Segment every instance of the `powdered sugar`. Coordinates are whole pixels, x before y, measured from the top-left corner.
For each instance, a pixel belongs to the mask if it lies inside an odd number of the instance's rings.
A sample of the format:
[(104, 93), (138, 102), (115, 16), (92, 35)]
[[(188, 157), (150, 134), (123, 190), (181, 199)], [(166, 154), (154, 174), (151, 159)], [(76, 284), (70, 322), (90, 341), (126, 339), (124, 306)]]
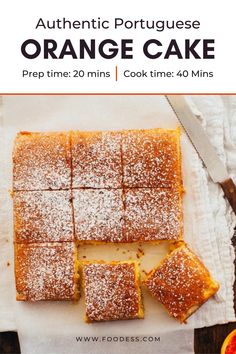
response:
[(103, 189), (96, 190), (90, 189), (73, 190), (74, 217), (75, 219), (75, 235), (77, 240), (82, 241), (89, 241), (118, 242), (124, 242), (125, 240), (123, 233), (123, 222), (124, 212), (122, 198), (122, 190), (118, 189), (109, 190)]
[(212, 280), (208, 271), (196, 256), (186, 247), (181, 247), (177, 249), (160, 264), (147, 278), (145, 282), (151, 294), (159, 300), (167, 309), (172, 316), (181, 319), (187, 315), (189, 309), (190, 309), (194, 306), (199, 306), (204, 302), (218, 290), (218, 285)]
[(70, 139), (69, 133), (32, 133), (22, 132), (17, 135), (15, 142), (13, 156), (13, 190), (41, 190), (62, 189), (66, 189), (70, 188), (71, 182), (71, 162)]
[[(179, 144), (177, 131), (147, 130), (145, 131), (46, 133), (20, 133), (16, 139), (13, 160), (14, 217), (15, 239), (17, 244), (16, 261), (16, 268), (23, 269), (16, 273), (17, 286), (23, 285), (20, 292), (26, 300), (56, 299), (58, 293), (54, 286), (65, 289), (63, 275), (70, 276), (75, 273), (71, 266), (73, 252), (66, 249), (74, 244), (67, 241), (92, 242), (128, 242), (166, 240), (178, 240), (181, 235), (181, 182)], [(101, 279), (107, 279), (107, 294), (113, 291), (119, 295), (114, 304), (121, 311), (113, 313), (111, 319), (126, 318), (135, 318), (137, 309), (132, 302), (137, 290), (132, 284), (134, 275), (127, 264), (109, 268)], [(58, 255), (64, 248), (70, 259), (66, 264), (66, 258), (58, 259)], [(120, 292), (122, 281), (125, 285), (130, 297), (125, 297)], [(59, 300), (68, 297), (59, 293)], [(110, 282), (116, 280), (112, 287)], [(91, 287), (100, 285), (95, 283)], [(58, 242), (62, 242), (60, 248)]]
[(180, 161), (179, 144), (179, 136), (177, 130), (169, 130), (154, 129), (150, 130), (136, 130), (123, 132), (122, 137), (123, 172), (124, 174), (123, 179), (125, 187), (155, 187), (153, 188), (160, 187), (164, 188), (179, 185), (181, 182)]
[(35, 242), (46, 242), (69, 241), (73, 241), (74, 237), (73, 232), (73, 225), (71, 195), (71, 191), (28, 191), (30, 192), (23, 191), (19, 191), (13, 193), (14, 211), (14, 218), (15, 240), (17, 242), (24, 242), (28, 243)]
[(93, 262), (83, 265), (83, 273), (85, 290), (86, 314), (88, 321), (92, 322), (96, 321), (117, 320), (138, 318), (139, 307), (141, 306), (139, 295), (134, 263), (125, 263), (100, 263)]
[(181, 237), (182, 229), (181, 195), (179, 189), (147, 188), (141, 188), (139, 189), (133, 188), (124, 190), (125, 210), (125, 233), (127, 241), (131, 242), (134, 241), (169, 240), (177, 240)]
[(121, 132), (104, 132), (76, 132), (72, 133), (72, 156), (73, 176), (73, 180), (72, 184), (73, 188), (122, 188), (122, 174), (121, 151)]
[(38, 301), (39, 300), (72, 300), (75, 298), (74, 259), (74, 253), (75, 251), (73, 242), (64, 242), (66, 243), (25, 244), (17, 244), (16, 247), (15, 266), (16, 276), (16, 287), (18, 294), (18, 298), (22, 300)]
[(97, 190), (89, 189), (73, 190), (73, 198), (75, 225), (75, 236), (78, 241), (97, 242), (136, 242), (147, 241), (170, 240), (177, 240), (181, 238), (182, 234), (182, 223), (181, 196), (178, 189), (134, 188), (121, 190), (119, 189), (109, 190), (101, 189)]

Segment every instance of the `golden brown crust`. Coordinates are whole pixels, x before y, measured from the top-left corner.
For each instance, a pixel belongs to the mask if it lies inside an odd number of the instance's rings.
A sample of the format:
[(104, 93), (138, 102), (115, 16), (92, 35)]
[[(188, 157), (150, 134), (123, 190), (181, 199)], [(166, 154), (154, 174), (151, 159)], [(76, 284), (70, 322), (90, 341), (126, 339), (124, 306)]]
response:
[(83, 262), (82, 267), (82, 274), (85, 292), (86, 312), (86, 322), (93, 322), (143, 318), (143, 314), (141, 296), (139, 285), (139, 276), (137, 263), (132, 261), (126, 262), (114, 262), (92, 261), (90, 262)]
[(15, 242), (24, 243), (52, 242), (69, 241), (73, 241), (74, 237), (73, 232), (73, 223), (71, 198), (72, 199), (71, 191), (17, 191), (13, 193), (14, 215), (14, 224)]
[(15, 275), (17, 296), (17, 300), (31, 301), (48, 300), (74, 300), (78, 297), (77, 282), (78, 280), (76, 260), (76, 248), (73, 242), (55, 243), (33, 244), (15, 244)]
[(144, 282), (151, 294), (164, 305), (170, 315), (177, 319), (181, 322), (185, 322), (188, 317), (194, 312), (206, 301), (218, 291), (220, 285), (212, 279), (210, 273), (199, 259), (189, 248), (183, 245), (177, 248), (161, 261), (159, 265), (149, 273)]
[(73, 176), (73, 180), (72, 184), (73, 188), (122, 188), (122, 172), (121, 149), (121, 132), (115, 132), (103, 131), (95, 132), (80, 132), (72, 132), (72, 156)]
[(13, 190), (41, 190), (62, 189), (66, 189), (70, 188), (71, 182), (71, 163), (70, 140), (70, 133), (40, 133), (22, 132), (17, 135), (14, 143), (13, 160)]
[(124, 186), (130, 188), (138, 187), (159, 188), (163, 188), (178, 187), (182, 185), (181, 168), (180, 139), (180, 133), (179, 129), (175, 130), (155, 129), (151, 129), (147, 130), (136, 130), (124, 131), (122, 135), (122, 151), (124, 175), (123, 178)]

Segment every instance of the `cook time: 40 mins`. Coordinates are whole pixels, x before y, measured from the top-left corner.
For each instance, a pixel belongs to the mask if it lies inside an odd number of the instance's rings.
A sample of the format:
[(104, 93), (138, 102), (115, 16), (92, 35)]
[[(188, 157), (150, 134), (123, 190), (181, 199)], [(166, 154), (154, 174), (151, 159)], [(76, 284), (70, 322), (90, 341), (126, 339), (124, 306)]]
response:
[(195, 70), (179, 70), (176, 72), (176, 76), (182, 78), (192, 77), (197, 78), (213, 78), (214, 76), (214, 75), (213, 71)]

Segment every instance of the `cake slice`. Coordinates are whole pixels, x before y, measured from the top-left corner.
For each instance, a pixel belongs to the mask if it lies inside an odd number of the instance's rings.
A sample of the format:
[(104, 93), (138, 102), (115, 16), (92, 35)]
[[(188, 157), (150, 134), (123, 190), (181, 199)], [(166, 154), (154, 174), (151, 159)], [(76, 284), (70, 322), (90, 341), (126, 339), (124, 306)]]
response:
[(14, 217), (14, 226), (15, 242), (22, 243), (55, 242), (70, 241), (74, 240), (73, 224), (72, 199), (71, 191), (62, 190), (60, 191), (17, 191), (13, 193)]
[(122, 174), (121, 151), (121, 136), (120, 132), (99, 131), (91, 132), (86, 132), (78, 131), (72, 133), (72, 157), (73, 177), (72, 188), (122, 188)]
[(186, 322), (186, 319), (193, 313), (205, 302), (219, 290), (219, 284), (213, 280), (209, 272), (200, 260), (189, 248), (184, 245), (177, 248), (164, 258), (158, 266), (149, 273), (144, 281), (145, 284), (152, 296), (162, 303), (169, 313), (172, 316), (181, 322)]
[(77, 250), (73, 242), (55, 243), (33, 244), (15, 244), (15, 273), (16, 287), (17, 295), (15, 299), (25, 301), (54, 300), (78, 300), (79, 296), (78, 287), (78, 271)]
[(110, 242), (125, 242), (123, 231), (123, 224), (124, 208), (122, 200), (122, 190), (118, 189), (113, 189), (109, 190), (105, 189), (80, 189), (78, 190), (73, 190), (74, 219), (75, 221), (75, 238), (80, 243), (94, 243), (92, 244)]
[(92, 322), (135, 319), (144, 317), (141, 296), (141, 291), (139, 285), (139, 272), (137, 262), (132, 261), (120, 262), (89, 261), (83, 262), (82, 271), (82, 276), (85, 294), (86, 312), (86, 322)]
[(70, 139), (70, 133), (52, 133), (54, 132), (40, 133), (22, 132), (17, 134), (14, 145), (13, 158), (13, 190), (40, 190), (69, 189), (71, 185), (71, 162)]
[(182, 201), (182, 192), (177, 188), (126, 188), (124, 192), (125, 218), (124, 234), (127, 242), (147, 242), (152, 241), (152, 242), (165, 240), (172, 241), (177, 241), (182, 239), (183, 230)]
[(181, 169), (180, 136), (180, 130), (151, 129), (147, 130), (130, 130), (122, 132), (122, 149), (123, 171), (123, 183), (126, 188), (142, 188), (146, 187), (151, 188), (165, 188), (178, 187), (182, 186)]

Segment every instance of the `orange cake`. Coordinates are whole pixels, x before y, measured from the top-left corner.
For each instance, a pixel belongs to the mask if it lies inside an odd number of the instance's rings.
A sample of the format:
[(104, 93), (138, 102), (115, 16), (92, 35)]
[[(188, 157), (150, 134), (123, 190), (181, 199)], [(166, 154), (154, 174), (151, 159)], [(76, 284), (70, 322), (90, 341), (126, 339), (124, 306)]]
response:
[(110, 132), (104, 131), (102, 132), (72, 132), (72, 155), (73, 177), (73, 182), (72, 184), (73, 188), (122, 188), (122, 174), (121, 151), (121, 134), (118, 132)]
[(18, 242), (33, 243), (44, 242), (73, 241), (73, 218), (71, 198), (72, 199), (71, 191), (61, 190), (63, 191), (17, 191), (13, 193), (14, 213), (14, 225), (15, 241)]
[(124, 212), (122, 198), (122, 190), (118, 189), (106, 190), (108, 189), (82, 189), (78, 190), (73, 190), (74, 220), (75, 220), (75, 238), (80, 242), (96, 243), (99, 242), (124, 242), (125, 240), (123, 234), (123, 214)]
[(124, 186), (132, 188), (135, 187), (167, 188), (175, 186), (179, 186), (182, 184), (181, 177), (181, 166), (180, 143), (180, 134), (179, 130), (150, 129), (148, 130), (136, 130), (124, 131), (122, 135), (123, 178)]
[(125, 218), (125, 222), (124, 231), (127, 242), (140, 241), (154, 241), (165, 240), (176, 241), (182, 238), (182, 197), (179, 189), (149, 188), (130, 188), (124, 190)]
[[(177, 241), (182, 240), (182, 195), (181, 160), (179, 137), (179, 130), (150, 129), (146, 130), (83, 132), (79, 131), (56, 133), (36, 133), (22, 132), (18, 134), (15, 140), (13, 156), (13, 187), (15, 254), (15, 268), (17, 295), (18, 300), (32, 301), (41, 300), (72, 300), (78, 298), (76, 244), (84, 244), (142, 242), (154, 242), (162, 240)], [(143, 314), (139, 284), (138, 265), (134, 262), (96, 262), (84, 262), (83, 270), (88, 322), (137, 318), (142, 318)]]
[(77, 300), (79, 296), (77, 282), (78, 284), (78, 274), (77, 251), (73, 242), (65, 242), (63, 243), (27, 244), (15, 244), (15, 272), (17, 296), (17, 300), (29, 301), (48, 300)]
[(13, 190), (41, 190), (62, 189), (66, 189), (70, 188), (71, 182), (71, 164), (70, 141), (69, 133), (38, 133), (22, 132), (17, 135), (15, 140), (13, 156)]
[(171, 252), (168, 256), (163, 259), (159, 265), (148, 274), (144, 282), (150, 292), (156, 299), (162, 303), (169, 313), (172, 316), (181, 322), (186, 322), (186, 319), (194, 312), (205, 302), (219, 290), (219, 284), (212, 279), (210, 273), (196, 255), (188, 248), (184, 244)]
[(108, 321), (115, 320), (123, 320), (128, 319), (143, 318), (143, 312), (140, 287), (139, 286), (139, 272), (137, 262), (130, 261), (124, 262), (117, 262), (89, 261), (87, 262), (83, 262), (82, 276), (85, 294), (86, 312), (86, 322)]

